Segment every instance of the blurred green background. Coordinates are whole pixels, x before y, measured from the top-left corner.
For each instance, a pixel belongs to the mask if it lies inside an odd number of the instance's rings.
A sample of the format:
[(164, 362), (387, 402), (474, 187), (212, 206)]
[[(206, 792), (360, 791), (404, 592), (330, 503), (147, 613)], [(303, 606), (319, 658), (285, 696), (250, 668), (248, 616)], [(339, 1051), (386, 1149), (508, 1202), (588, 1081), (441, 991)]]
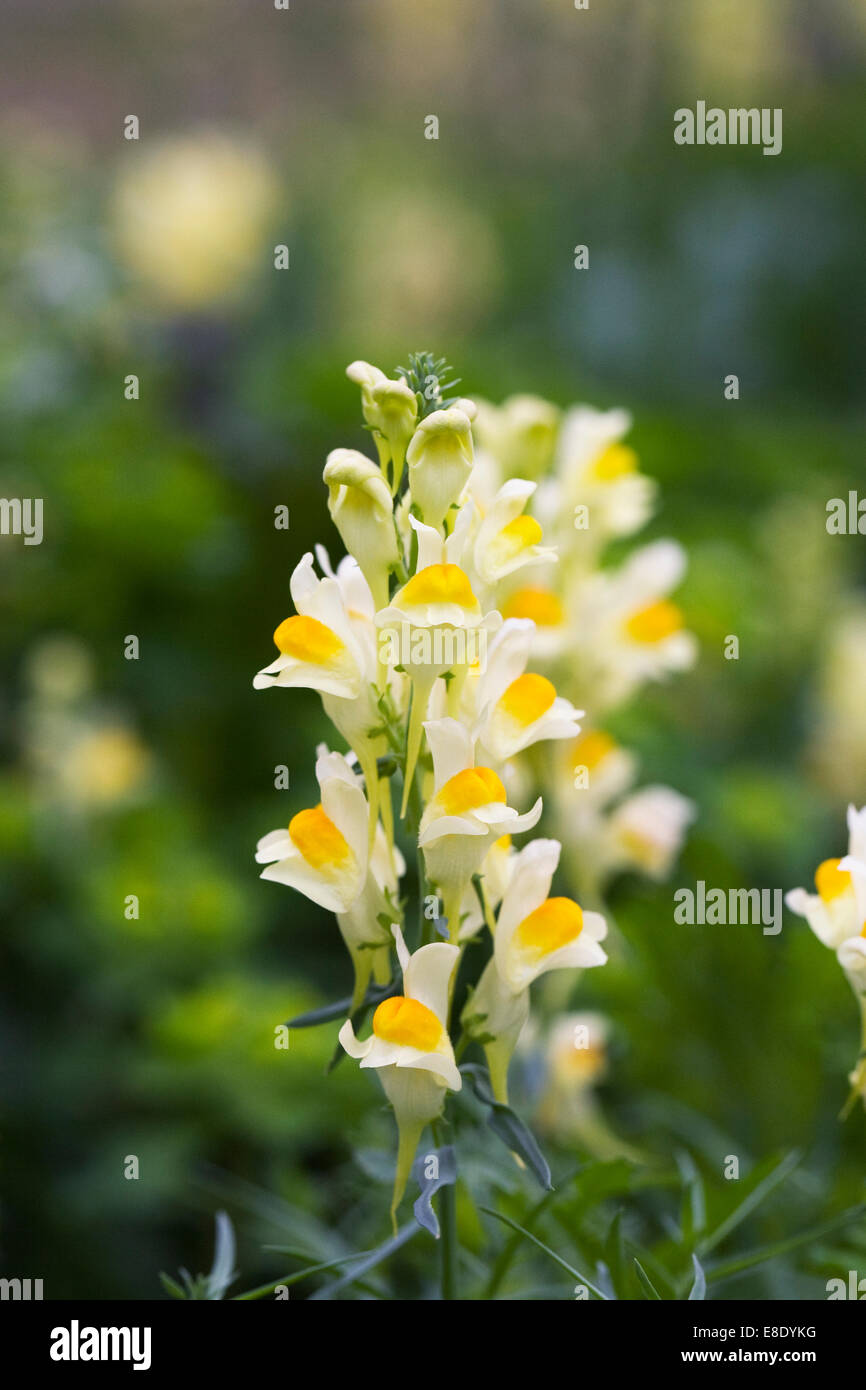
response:
[[(673, 784), (700, 808), (672, 885), (620, 880), (611, 907), (627, 944), (622, 960), (580, 984), (577, 1000), (609, 1017), (615, 1042), (600, 1098), (611, 1125), (637, 1147), (664, 1156), (685, 1144), (717, 1182), (726, 1153), (749, 1164), (796, 1145), (807, 1163), (778, 1220), (862, 1197), (865, 1115), (836, 1123), (858, 1042), (855, 1004), (833, 957), (789, 914), (779, 939), (748, 927), (683, 929), (671, 921), (674, 885), (794, 887), (844, 847), (844, 804), (866, 801), (866, 596), (862, 539), (826, 535), (826, 500), (866, 486), (863, 431), (866, 7), (837, 0), (618, 0), (577, 13), (570, 0), (293, 0), (285, 13), (260, 0), (80, 0), (62, 7), (7, 0), (5, 42), (9, 80), (0, 137), (5, 295), (0, 316), (2, 495), (45, 498), (44, 544), (0, 537), (2, 956), (2, 1272), (45, 1278), (46, 1297), (157, 1297), (157, 1270), (209, 1265), (214, 1205), (228, 1204), (240, 1228), (244, 1287), (281, 1272), (260, 1245), (302, 1218), (357, 1242), (382, 1238), (386, 1190), (351, 1160), (353, 1144), (391, 1146), (391, 1126), (373, 1086), (348, 1065), (322, 1081), (337, 1027), (293, 1034), (288, 1054), (272, 1047), (277, 1022), (348, 992), (349, 965), (328, 915), (256, 877), (255, 840), (312, 800), (314, 746), (329, 730), (313, 695), (252, 692), (252, 674), (270, 659), (294, 564), (316, 539), (340, 555), (320, 475), (329, 448), (367, 445), (346, 363), (361, 356), (390, 371), (417, 348), (448, 355), (468, 396), (534, 391), (557, 402), (629, 406), (643, 470), (661, 481), (661, 509), (643, 536), (674, 535), (690, 552), (683, 607), (702, 644), (697, 671), (639, 697), (615, 724), (641, 756), (643, 779)], [(783, 108), (784, 149), (675, 147), (673, 110), (696, 103)], [(728, 1286), (726, 1295), (824, 1297), (820, 1254)], [(726, 634), (740, 636), (740, 662), (722, 659)], [(740, 376), (740, 401), (723, 399), (726, 374)], [(140, 637), (140, 660), (123, 659), (126, 634)], [(573, 269), (574, 245), (589, 246), (589, 270)], [(141, 1179), (123, 1179), (127, 1154), (139, 1155)], [(439, 116), (439, 141), (423, 139), (427, 115)], [(279, 763), (290, 766), (290, 790), (273, 787)], [(123, 139), (127, 115), (139, 117), (140, 139)], [(289, 247), (290, 269), (273, 269), (278, 244)], [(289, 531), (273, 527), (278, 505), (290, 507)], [(123, 916), (131, 893), (141, 897), (138, 921)]]

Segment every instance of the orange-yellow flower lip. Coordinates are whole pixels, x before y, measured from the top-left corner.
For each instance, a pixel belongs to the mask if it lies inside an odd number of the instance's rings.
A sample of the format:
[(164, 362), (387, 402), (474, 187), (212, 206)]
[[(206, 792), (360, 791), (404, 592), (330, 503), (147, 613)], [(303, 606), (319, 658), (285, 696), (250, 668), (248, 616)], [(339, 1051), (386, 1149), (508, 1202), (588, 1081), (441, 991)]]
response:
[(584, 765), (590, 772), (597, 767), (609, 753), (613, 751), (616, 746), (614, 739), (603, 730), (589, 730), (579, 736), (571, 748), (570, 759), (573, 770)]
[(495, 537), (495, 549), (505, 558), (512, 558), (542, 541), (543, 537), (542, 527), (534, 517), (522, 513), (505, 525)]
[(344, 644), (330, 628), (313, 617), (294, 615), (281, 622), (274, 634), (274, 642), (282, 654), (290, 656), (297, 660), (316, 665), (325, 665), (344, 650)]
[(555, 627), (562, 623), (564, 614), (560, 600), (552, 591), (538, 587), (529, 586), (521, 589), (512, 594), (503, 606), (502, 613), (504, 618), (517, 618), (530, 619), (540, 627)]
[(634, 612), (627, 620), (625, 626), (630, 637), (635, 641), (647, 644), (652, 644), (660, 642), (682, 628), (683, 620), (681, 611), (675, 604), (666, 599), (660, 599)]
[(579, 904), (565, 897), (547, 899), (520, 923), (514, 935), (518, 945), (528, 953), (537, 958), (544, 957), (577, 939), (583, 929), (583, 914)]
[(373, 1019), (373, 1034), (383, 1041), (414, 1048), (426, 1053), (436, 1050), (442, 1038), (443, 1030), (441, 1023), (433, 1011), (419, 1001), (403, 996), (392, 996), (381, 1003), (376, 1010)]
[(288, 827), (289, 835), (299, 852), (309, 865), (317, 870), (338, 869), (346, 866), (353, 857), (351, 848), (338, 828), (319, 804), (314, 808), (302, 810), (294, 816)]
[(470, 611), (476, 610), (479, 606), (468, 577), (460, 566), (451, 563), (430, 565), (419, 571), (405, 584), (399, 599), (400, 607), (416, 607), (432, 604), (444, 604), (455, 605)]
[(530, 672), (522, 675), (513, 681), (506, 689), (499, 702), (500, 708), (522, 726), (528, 726), (534, 723), (551, 708), (556, 697), (556, 688), (545, 676)]
[(589, 476), (598, 481), (608, 482), (636, 472), (638, 467), (638, 457), (634, 450), (628, 446), (616, 443), (607, 447), (592, 464), (589, 470)]
[(851, 885), (851, 874), (844, 870), (839, 870), (840, 858), (832, 858), (822, 862), (815, 872), (814, 879), (817, 891), (823, 902), (829, 903), (846, 891)]
[(465, 769), (452, 777), (441, 787), (436, 799), (444, 814), (458, 816), (492, 803), (506, 803), (507, 797), (503, 782), (492, 769), (485, 767)]

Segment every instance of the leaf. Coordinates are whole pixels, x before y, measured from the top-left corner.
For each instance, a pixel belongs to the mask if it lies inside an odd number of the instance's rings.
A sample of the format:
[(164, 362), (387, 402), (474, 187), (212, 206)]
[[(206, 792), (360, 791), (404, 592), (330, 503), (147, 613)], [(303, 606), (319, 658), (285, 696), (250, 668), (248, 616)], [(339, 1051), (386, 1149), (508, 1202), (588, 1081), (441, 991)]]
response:
[(159, 1277), (161, 1284), (168, 1294), (173, 1298), (181, 1300), (186, 1300), (187, 1296), (186, 1291), (172, 1278), (164, 1272), (160, 1272)]
[[(342, 1017), (346, 1017), (352, 1001), (350, 995), (342, 999), (290, 1019), (283, 1025), (289, 1028), (308, 1028)], [(397, 983), (393, 981), (381, 986), (375, 985), (369, 987), (364, 999), (353, 1017), (357, 1017), (372, 1005), (377, 1004), (395, 992), (397, 988)]]
[[(314, 1274), (332, 1270), (346, 1264), (365, 1257), (366, 1251), (355, 1255), (345, 1256), (332, 1260), (308, 1266), (302, 1270), (280, 1278), (269, 1284), (256, 1287), (241, 1294), (235, 1295), (231, 1301), (250, 1301), (263, 1297), (272, 1292), (279, 1286), (291, 1286)], [(277, 1250), (281, 1247), (264, 1247), (270, 1249)]]
[(366, 1147), (359, 1147), (353, 1150), (352, 1156), (366, 1177), (376, 1182), (389, 1186), (393, 1185), (394, 1175), (394, 1159), (393, 1154), (377, 1149)]
[(388, 1258), (417, 1234), (419, 1227), (413, 1220), (398, 1231), (397, 1235), (390, 1238), (381, 1245), (360, 1258), (358, 1266), (339, 1279), (327, 1285), (313, 1294), (310, 1301), (321, 1301), (328, 1300), (341, 1289), (350, 1285)]
[(696, 1301), (705, 1300), (706, 1296), (706, 1277), (699, 1261), (696, 1256), (692, 1253), (692, 1262), (694, 1274), (694, 1281), (691, 1289), (688, 1295), (688, 1301)]
[(820, 1239), (826, 1234), (842, 1226), (866, 1216), (866, 1203), (861, 1203), (818, 1225), (796, 1235), (770, 1245), (721, 1263), (707, 1270), (707, 1280), (711, 1283), (730, 1277), (799, 1247)]
[(780, 1160), (777, 1164), (743, 1199), (726, 1218), (721, 1221), (700, 1243), (698, 1248), (702, 1254), (708, 1253), (719, 1244), (750, 1215), (771, 1192), (787, 1178), (800, 1161), (800, 1154), (796, 1151), (792, 1151)]
[(494, 1096), (490, 1086), (489, 1075), (485, 1068), (475, 1063), (466, 1063), (459, 1070), (469, 1078), (476, 1096), (481, 1102), (489, 1107), (487, 1122), (493, 1131), (512, 1152), (516, 1152), (525, 1162), (545, 1189), (552, 1190), (553, 1185), (549, 1166), (530, 1131), (510, 1107), (498, 1101)]
[(223, 1210), (216, 1212), (216, 1231), (214, 1259), (207, 1280), (207, 1298), (212, 1301), (221, 1300), (227, 1288), (237, 1277), (234, 1267), (236, 1248), (236, 1244), (233, 1226), (227, 1213)]
[(596, 1263), (596, 1272), (600, 1288), (604, 1293), (606, 1299), (610, 1301), (617, 1301), (617, 1296), (616, 1291), (613, 1285), (608, 1267), (603, 1261), (599, 1260)]
[(640, 1262), (634, 1257), (634, 1264), (639, 1281), (645, 1292), (647, 1298), (653, 1300), (661, 1300), (661, 1296), (656, 1289)]
[(690, 1154), (680, 1150), (676, 1155), (676, 1161), (683, 1184), (683, 1197), (680, 1223), (684, 1242), (688, 1247), (692, 1246), (702, 1234), (706, 1225), (706, 1204), (703, 1183), (699, 1172)]
[(589, 1279), (531, 1233), (512, 1219), (489, 1208), (481, 1206), (480, 1210), (509, 1226), (513, 1230), (530, 1241), (568, 1273), (577, 1281), (583, 1284), (602, 1301), (609, 1301), (603, 1291)]
[(439, 1239), (440, 1231), (438, 1219), (432, 1207), (432, 1197), (441, 1187), (455, 1184), (457, 1177), (457, 1164), (455, 1149), (449, 1145), (434, 1151), (437, 1162), (437, 1177), (427, 1178), (424, 1172), (427, 1163), (433, 1154), (420, 1155), (413, 1166), (413, 1174), (421, 1189), (421, 1193), (414, 1203), (413, 1210), (415, 1218), (419, 1225), (431, 1233), (435, 1239)]
[(606, 1261), (614, 1288), (622, 1292), (626, 1273), (625, 1257), (625, 1249), (622, 1228), (622, 1220), (623, 1212), (621, 1207), (616, 1213), (611, 1223), (605, 1243), (604, 1252)]
[(529, 1234), (529, 1228), (554, 1198), (555, 1194), (551, 1188), (525, 1216), (525, 1227), (514, 1233), (506, 1244), (495, 1262), (483, 1295), (484, 1301), (492, 1300), (500, 1287), (520, 1245), (522, 1233)]

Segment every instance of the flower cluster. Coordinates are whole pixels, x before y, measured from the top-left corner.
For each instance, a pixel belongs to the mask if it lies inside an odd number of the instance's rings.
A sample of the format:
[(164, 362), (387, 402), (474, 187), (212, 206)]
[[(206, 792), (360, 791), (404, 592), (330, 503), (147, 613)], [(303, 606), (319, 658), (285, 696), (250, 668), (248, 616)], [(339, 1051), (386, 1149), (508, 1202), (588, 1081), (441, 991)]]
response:
[(786, 903), (793, 912), (805, 918), (819, 940), (834, 952), (860, 1004), (863, 1027), (863, 1043), (859, 1063), (849, 1076), (852, 1088), (847, 1111), (859, 1095), (866, 1101), (866, 806), (858, 810), (851, 804), (847, 817), (849, 834), (848, 853), (844, 857), (825, 859), (814, 872), (816, 892), (811, 894), (801, 887), (791, 890), (786, 896)]
[[(604, 541), (627, 534), (647, 518), (654, 490), (621, 439), (628, 417), (577, 409), (565, 417), (535, 398), (518, 397), (497, 408), (446, 394), (445, 366), (422, 354), (392, 378), (361, 360), (348, 366), (378, 458), (342, 447), (329, 454), (324, 470), (330, 515), (349, 554), (334, 569), (324, 547), (304, 556), (290, 579), (294, 608), (273, 633), (278, 655), (256, 675), (254, 686), (314, 688), (349, 753), (318, 749), (319, 801), (258, 842), (264, 877), (291, 886), (334, 914), (354, 967), (354, 988), (339, 1035), (344, 1051), (377, 1072), (398, 1124), (399, 1144), (392, 1218), (402, 1196), (421, 1132), (442, 1115), (448, 1092), (462, 1089), (456, 1053), (473, 1044), (484, 1050), (495, 1099), (506, 1104), (509, 1063), (529, 1014), (531, 983), (549, 971), (604, 965), (605, 918), (552, 889), (562, 843), (549, 837), (513, 843), (538, 825), (544, 803), (528, 791), (533, 749), (544, 743), (567, 749), (560, 763), (590, 771), (583, 793), (578, 833), (605, 875), (629, 863), (661, 874), (678, 846), (689, 807), (668, 788), (649, 788), (609, 808), (633, 780), (633, 760), (598, 727), (586, 731), (576, 700), (602, 712), (649, 680), (689, 665), (695, 647), (669, 594), (682, 575), (682, 554), (670, 541), (638, 552), (618, 572), (598, 569)], [(406, 863), (399, 845), (415, 857), (419, 912), (404, 913)], [(453, 1006), (459, 970), (461, 1008)], [(466, 956), (470, 941), (487, 944)]]
[(660, 880), (668, 874), (695, 810), (691, 802), (669, 787), (653, 786), (632, 790), (638, 771), (637, 759), (604, 726), (609, 715), (647, 683), (691, 667), (698, 648), (672, 595), (685, 572), (685, 555), (676, 541), (659, 540), (637, 549), (616, 569), (605, 564), (608, 546), (637, 532), (650, 519), (656, 500), (656, 484), (640, 471), (638, 456), (624, 441), (632, 422), (627, 412), (578, 406), (564, 412), (535, 396), (514, 396), (498, 407), (480, 401), (474, 429), (479, 443), (472, 486), (480, 503), (517, 472), (538, 481), (531, 504), (534, 517), (556, 549), (555, 563), (543, 562), (527, 577), (513, 578), (503, 599), (505, 615), (533, 621), (532, 657), (563, 692), (592, 713), (592, 723), (534, 764), (534, 778), (548, 790), (558, 835), (567, 851), (569, 870), (585, 895), (600, 898), (610, 878), (626, 868)]

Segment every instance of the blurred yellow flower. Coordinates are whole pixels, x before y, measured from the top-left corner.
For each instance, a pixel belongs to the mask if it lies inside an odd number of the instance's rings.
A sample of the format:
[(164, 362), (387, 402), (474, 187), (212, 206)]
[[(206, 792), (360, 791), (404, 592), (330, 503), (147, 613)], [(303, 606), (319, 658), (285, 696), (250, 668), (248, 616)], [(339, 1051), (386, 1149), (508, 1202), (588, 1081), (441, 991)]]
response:
[(91, 731), (69, 750), (63, 771), (63, 780), (79, 802), (93, 807), (111, 804), (124, 798), (139, 787), (150, 769), (151, 759), (148, 751), (131, 731), (121, 726), (108, 726)]
[(155, 149), (130, 150), (116, 187), (112, 211), (115, 242), (120, 259), (137, 278), (167, 306), (195, 310), (232, 297), (267, 260), (264, 234), (277, 197), (275, 178), (260, 150), (218, 132), (204, 131), (164, 140)]

